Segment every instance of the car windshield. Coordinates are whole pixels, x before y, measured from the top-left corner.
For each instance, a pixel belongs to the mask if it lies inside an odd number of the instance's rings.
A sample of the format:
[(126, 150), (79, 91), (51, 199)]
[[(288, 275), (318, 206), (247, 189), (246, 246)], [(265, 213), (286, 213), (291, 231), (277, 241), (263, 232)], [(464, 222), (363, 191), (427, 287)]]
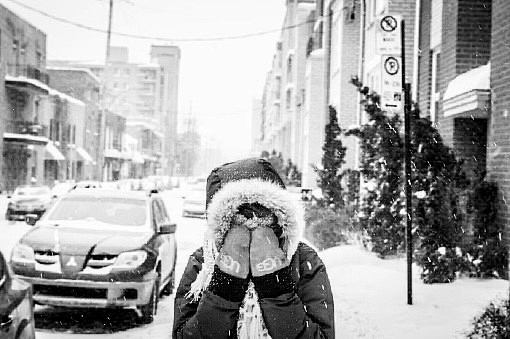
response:
[(27, 195), (41, 195), (50, 194), (50, 190), (49, 187), (22, 187), (24, 188), (19, 188), (15, 190), (14, 195), (20, 195), (18, 196)]
[(141, 226), (145, 224), (147, 216), (146, 205), (144, 200), (121, 198), (106, 197), (102, 198), (92, 197), (68, 197), (61, 200), (55, 207), (46, 220), (50, 221), (63, 220), (77, 221), (84, 220), (98, 221), (104, 223), (125, 226)]

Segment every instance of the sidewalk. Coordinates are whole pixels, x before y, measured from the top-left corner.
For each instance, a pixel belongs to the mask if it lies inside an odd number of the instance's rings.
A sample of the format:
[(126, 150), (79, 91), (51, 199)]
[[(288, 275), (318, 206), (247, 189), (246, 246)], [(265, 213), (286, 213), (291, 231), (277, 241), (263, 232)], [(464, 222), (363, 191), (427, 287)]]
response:
[(325, 263), (330, 279), (335, 300), (336, 338), (436, 338), (464, 338), (466, 331), (470, 331), (472, 319), (484, 310), (490, 301), (508, 296), (509, 284), (508, 280), (485, 279), (460, 279), (450, 284), (438, 284), (428, 285), (421, 282), (417, 267), (413, 266), (413, 297), (414, 305), (407, 305), (407, 293), (406, 262), (402, 259), (383, 260), (356, 246), (350, 245), (332, 248), (319, 253)]

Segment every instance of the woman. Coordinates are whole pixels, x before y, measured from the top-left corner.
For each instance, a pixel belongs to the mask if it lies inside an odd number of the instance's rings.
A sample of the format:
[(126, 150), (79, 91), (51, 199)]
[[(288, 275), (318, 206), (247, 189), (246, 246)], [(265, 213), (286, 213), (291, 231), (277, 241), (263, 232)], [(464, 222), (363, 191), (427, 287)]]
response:
[(205, 234), (203, 246), (191, 255), (175, 296), (173, 337), (181, 338), (334, 338), (334, 313), (333, 300), (329, 280), (324, 265), (314, 250), (300, 241), (304, 225), (301, 208), (285, 189), (285, 185), (269, 162), (263, 159), (246, 159), (224, 165), (213, 170), (208, 178), (206, 197), (208, 229)]

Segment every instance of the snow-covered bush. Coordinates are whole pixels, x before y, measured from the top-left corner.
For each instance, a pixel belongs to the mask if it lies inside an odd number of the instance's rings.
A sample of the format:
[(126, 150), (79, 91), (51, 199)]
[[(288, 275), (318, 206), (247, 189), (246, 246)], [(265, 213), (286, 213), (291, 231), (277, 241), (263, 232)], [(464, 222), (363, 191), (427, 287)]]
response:
[(435, 250), (431, 247), (427, 247), (424, 251), (421, 251), (420, 256), (416, 259), (421, 268), (421, 277), (425, 283), (429, 284), (438, 283), (449, 283), (454, 281), (459, 268), (459, 264), (462, 260), (454, 249), (441, 247)]
[(444, 144), (438, 130), (432, 124), (428, 119), (420, 118), (419, 112), (416, 107), (413, 112), (413, 118), (411, 142), (412, 158), (412, 170), (411, 181), (414, 194), (412, 203), (413, 219), (413, 228), (415, 236), (415, 260), (422, 269), (422, 278), (425, 283), (439, 283), (452, 282), (456, 276), (456, 272), (461, 271), (462, 257), (457, 250), (461, 244), (463, 236), (463, 227), (466, 221), (462, 197), (464, 196), (467, 185), (466, 177), (462, 169), (462, 161), (458, 161), (450, 148)]
[(474, 320), (473, 325), (473, 330), (466, 336), (471, 339), (492, 338), (510, 338), (510, 305), (509, 300), (505, 300), (499, 303), (490, 303), (489, 305), (481, 315)]
[(472, 243), (465, 249), (466, 255), (466, 266), (468, 273), (481, 277), (502, 277), (507, 274), (508, 252), (503, 237), (503, 227), (496, 221), (497, 211), (497, 203), (498, 189), (495, 183), (484, 181), (484, 173), (481, 173), (477, 181), (473, 183), (468, 202), (469, 212), (472, 217), (473, 239)]
[(318, 202), (324, 206), (329, 206), (336, 209), (344, 207), (344, 202), (342, 180), (343, 174), (340, 167), (346, 162), (344, 161), (346, 149), (343, 145), (341, 139), (342, 131), (338, 123), (337, 110), (333, 107), (329, 105), (329, 121), (325, 128), (325, 140), (322, 148), (323, 152), (321, 167), (313, 167), (318, 176), (318, 186), (321, 188), (324, 200)]
[(398, 115), (389, 115), (380, 109), (380, 97), (363, 85), (358, 79), (354, 78), (352, 82), (363, 96), (364, 110), (368, 117), (368, 122), (358, 128), (354, 128), (346, 132), (347, 136), (355, 136), (359, 138), (361, 151), (360, 174), (363, 180), (361, 187), (358, 219), (368, 245), (371, 249), (382, 257), (394, 255), (403, 250), (404, 246), (404, 216), (400, 213), (405, 204), (401, 195), (402, 187), (403, 142), (400, 133), (401, 121)]
[(316, 247), (321, 250), (347, 243), (349, 235), (353, 230), (353, 222), (345, 208), (338, 209), (333, 209), (327, 206), (313, 205), (307, 205), (305, 215), (306, 228), (305, 229), (305, 238), (309, 241)]

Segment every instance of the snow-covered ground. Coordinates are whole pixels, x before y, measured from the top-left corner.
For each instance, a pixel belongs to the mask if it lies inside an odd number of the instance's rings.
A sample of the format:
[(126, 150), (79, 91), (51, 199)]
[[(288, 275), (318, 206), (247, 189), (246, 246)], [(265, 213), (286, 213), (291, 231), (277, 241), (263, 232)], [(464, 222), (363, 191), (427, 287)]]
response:
[(357, 246), (349, 245), (329, 249), (319, 253), (325, 263), (331, 283), (335, 301), (336, 338), (435, 338), (464, 338), (467, 331), (469, 331), (472, 319), (481, 312), (489, 302), (498, 298), (508, 296), (510, 283), (506, 280), (487, 279), (489, 280), (461, 278), (450, 284), (438, 284), (428, 285), (421, 282), (417, 268), (413, 267), (413, 305), (407, 305), (407, 290), (406, 261), (402, 259), (383, 260)]
[[(505, 280), (460, 279), (451, 284), (441, 284), (427, 285), (422, 283), (416, 268), (414, 270), (414, 305), (410, 306), (406, 305), (406, 264), (404, 259), (383, 260), (357, 246), (349, 245), (329, 249), (319, 253), (326, 265), (335, 299), (336, 338), (462, 338), (469, 329), (472, 318), (480, 313), (489, 302), (499, 297), (509, 296), (509, 283)], [(153, 324), (142, 326), (125, 325), (135, 316), (129, 312), (113, 311), (105, 315), (116, 324), (110, 333), (91, 330), (82, 322), (62, 321), (72, 316), (66, 309), (44, 310), (36, 307), (38, 325), (37, 339), (91, 338), (132, 339), (139, 338), (170, 338), (173, 319), (173, 295), (160, 301), (158, 314)], [(205, 224), (203, 219), (180, 218), (182, 200), (177, 192), (168, 192), (164, 197), (165, 203), (178, 224), (177, 238), (178, 244), (177, 280), (179, 280), (189, 255), (193, 250), (201, 245)], [(21, 222), (7, 223), (0, 214), (0, 250), (8, 258), (11, 249), (19, 237), (31, 227)], [(95, 321), (101, 320), (104, 315), (100, 313), (96, 317), (94, 312), (78, 311), (86, 318)], [(0, 213), (4, 213), (7, 201), (4, 196), (0, 196)]]

